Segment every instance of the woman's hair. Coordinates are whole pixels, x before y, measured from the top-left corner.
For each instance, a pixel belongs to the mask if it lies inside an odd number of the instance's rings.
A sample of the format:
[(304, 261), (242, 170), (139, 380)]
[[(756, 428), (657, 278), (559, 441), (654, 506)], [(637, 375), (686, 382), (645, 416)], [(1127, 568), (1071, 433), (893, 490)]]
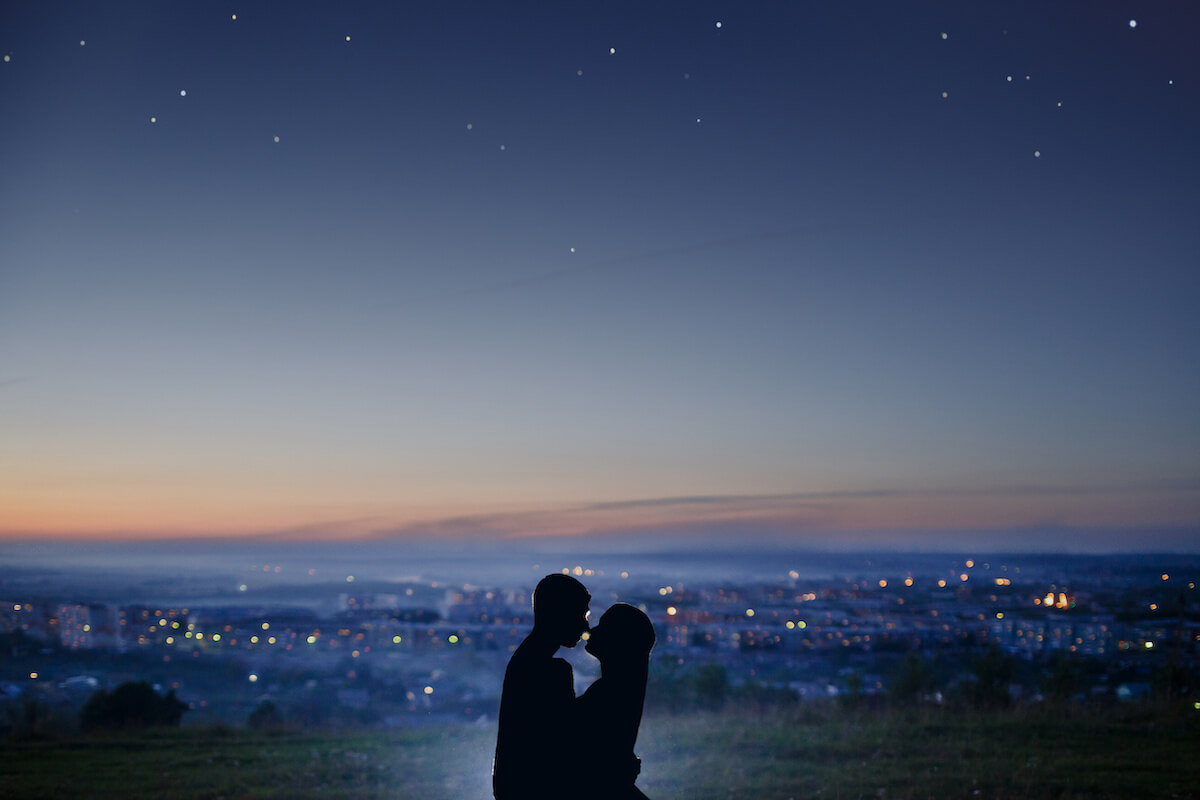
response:
[(603, 613), (600, 623), (610, 635), (606, 644), (614, 656), (623, 659), (647, 659), (656, 641), (655, 631), (649, 617), (636, 607), (625, 603), (616, 603)]

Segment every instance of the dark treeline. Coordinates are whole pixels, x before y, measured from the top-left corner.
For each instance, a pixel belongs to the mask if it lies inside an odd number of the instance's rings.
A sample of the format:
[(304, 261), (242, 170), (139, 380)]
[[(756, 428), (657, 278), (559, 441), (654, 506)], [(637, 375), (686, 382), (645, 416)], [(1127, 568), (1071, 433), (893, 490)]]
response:
[[(768, 673), (757, 679), (734, 680), (727, 668), (716, 662), (684, 663), (674, 658), (659, 659), (652, 663), (647, 694), (647, 709), (671, 713), (722, 710), (726, 708), (774, 708), (829, 698), (846, 707), (905, 708), (921, 706), (943, 706), (991, 711), (1023, 706), (1106, 705), (1129, 699), (1173, 701), (1200, 687), (1196, 676), (1170, 662), (1151, 670), (1130, 666), (1114, 671), (1111, 662), (1061, 651), (1041, 659), (1027, 660), (1009, 654), (994, 644), (965, 655), (911, 650), (898, 657), (872, 662), (867, 667), (848, 665), (840, 668), (836, 682), (813, 686)], [(1122, 697), (1119, 687), (1133, 693)]]

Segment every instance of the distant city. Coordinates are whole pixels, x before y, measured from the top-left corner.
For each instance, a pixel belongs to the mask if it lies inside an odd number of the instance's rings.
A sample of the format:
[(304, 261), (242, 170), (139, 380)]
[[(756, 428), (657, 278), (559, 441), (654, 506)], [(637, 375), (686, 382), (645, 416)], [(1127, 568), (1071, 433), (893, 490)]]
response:
[[(132, 545), (88, 551), (7, 546), (0, 571), (0, 726), (17, 726), (32, 701), (43, 720), (69, 729), (92, 693), (130, 681), (147, 681), (188, 705), (183, 725), (242, 725), (267, 703), (285, 724), (399, 727), (438, 724), (485, 724), (495, 718), (505, 663), (532, 624), (530, 597), (533, 585), (548, 572), (576, 575), (593, 593), (592, 620), (614, 601), (633, 603), (649, 613), (658, 632), (647, 703), (651, 709), (745, 701), (801, 703), (835, 698), (868, 703), (903, 691), (921, 703), (949, 703), (979, 682), (978, 660), (989, 651), (1005, 659), (1004, 700), (1016, 704), (1044, 702), (1054, 692), (1071, 702), (1116, 703), (1166, 691), (1200, 665), (1200, 556), (880, 555), (771, 551), (634, 554), (506, 551), (496, 548), (241, 546), (221, 550), (197, 543), (156, 550)], [(596, 662), (579, 648), (561, 653), (573, 662), (579, 691), (598, 675)], [(1200, 698), (1184, 694), (1177, 701), (1200, 708)]]

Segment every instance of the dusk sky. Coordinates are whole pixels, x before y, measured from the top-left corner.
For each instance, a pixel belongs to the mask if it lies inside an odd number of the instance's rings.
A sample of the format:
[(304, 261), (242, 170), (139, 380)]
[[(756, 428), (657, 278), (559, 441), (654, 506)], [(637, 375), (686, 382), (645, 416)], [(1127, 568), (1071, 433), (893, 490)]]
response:
[(0, 538), (17, 539), (280, 535), (310, 538), (667, 534), (677, 537), (772, 537), (811, 546), (958, 546), (982, 535), (1017, 548), (1200, 550), (1200, 6), (1192, 2), (900, 3), (45, 2), (8, 0), (0, 18)]

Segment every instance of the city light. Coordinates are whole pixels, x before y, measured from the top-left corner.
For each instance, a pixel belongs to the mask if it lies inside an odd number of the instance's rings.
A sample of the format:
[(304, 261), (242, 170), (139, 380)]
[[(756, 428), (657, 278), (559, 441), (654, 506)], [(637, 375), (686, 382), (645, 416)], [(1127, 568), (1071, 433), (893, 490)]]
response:
[[(779, 664), (820, 663), (854, 653), (886, 652), (920, 638), (922, 648), (970, 647), (972, 642), (994, 642), (1015, 657), (1038, 658), (1064, 652), (1091, 656), (1114, 654), (1148, 660), (1167, 653), (1174, 636), (1156, 612), (1175, 607), (1150, 602), (1145, 591), (1166, 572), (1150, 572), (1117, 587), (1087, 580), (1075, 588), (1088, 602), (1075, 613), (1076, 598), (1065, 591), (1068, 578), (1046, 576), (1045, 590), (1009, 565), (1007, 575), (946, 593), (943, 589), (968, 573), (948, 571), (945, 564), (928, 569), (911, 563), (891, 572), (909, 588), (919, 573), (929, 590), (887, 593), (891, 579), (857, 577), (824, 582), (808, 588), (774, 579), (710, 584), (697, 579), (677, 588), (650, 577), (634, 586), (616, 580), (594, 587), (597, 613), (612, 601), (640, 604), (661, 625), (657, 652), (686, 669), (715, 658), (740, 679), (761, 681), (776, 657)], [(457, 670), (473, 669), (483, 650), (512, 653), (530, 629), (529, 585), (494, 586), (458, 581), (409, 607), (403, 586), (387, 594), (332, 589), (341, 608), (333, 615), (315, 618), (270, 611), (215, 613), (204, 607), (191, 616), (176, 610), (154, 612), (140, 606), (63, 604), (41, 618), (42, 603), (35, 613), (42, 632), (58, 634), (69, 648), (134, 649), (177, 664), (182, 655), (205, 667), (220, 658), (246, 658), (250, 667), (272, 666), (276, 659), (305, 658), (294, 668), (320, 675), (335, 667), (340, 680), (346, 678), (349, 657), (360, 675), (396, 673), (418, 697), (434, 695), (433, 680), (447, 681), (436, 693), (438, 711), (476, 709), (490, 684), (473, 676), (459, 680)], [(26, 624), (25, 604), (9, 602), (0, 608), (9, 623)], [(179, 694), (198, 708), (197, 687), (185, 680)], [(1137, 608), (1132, 620), (1112, 619), (1112, 608)], [(196, 642), (176, 649), (172, 627)], [(270, 692), (288, 694), (292, 681), (279, 679)], [(422, 705), (403, 701), (403, 709), (415, 712), (435, 704), (430, 698)], [(812, 601), (803, 611), (815, 618), (813, 627), (799, 617), (803, 603)], [(669, 605), (646, 602), (656, 590)], [(37, 687), (42, 692), (57, 684), (49, 679)], [(249, 684), (261, 682), (256, 671), (247, 675)], [(227, 701), (209, 695), (214, 709)], [(1013, 586), (1011, 594), (988, 588)], [(277, 617), (273, 624), (262, 619), (265, 612)], [(1103, 687), (1107, 695), (1115, 692), (1115, 683)]]

